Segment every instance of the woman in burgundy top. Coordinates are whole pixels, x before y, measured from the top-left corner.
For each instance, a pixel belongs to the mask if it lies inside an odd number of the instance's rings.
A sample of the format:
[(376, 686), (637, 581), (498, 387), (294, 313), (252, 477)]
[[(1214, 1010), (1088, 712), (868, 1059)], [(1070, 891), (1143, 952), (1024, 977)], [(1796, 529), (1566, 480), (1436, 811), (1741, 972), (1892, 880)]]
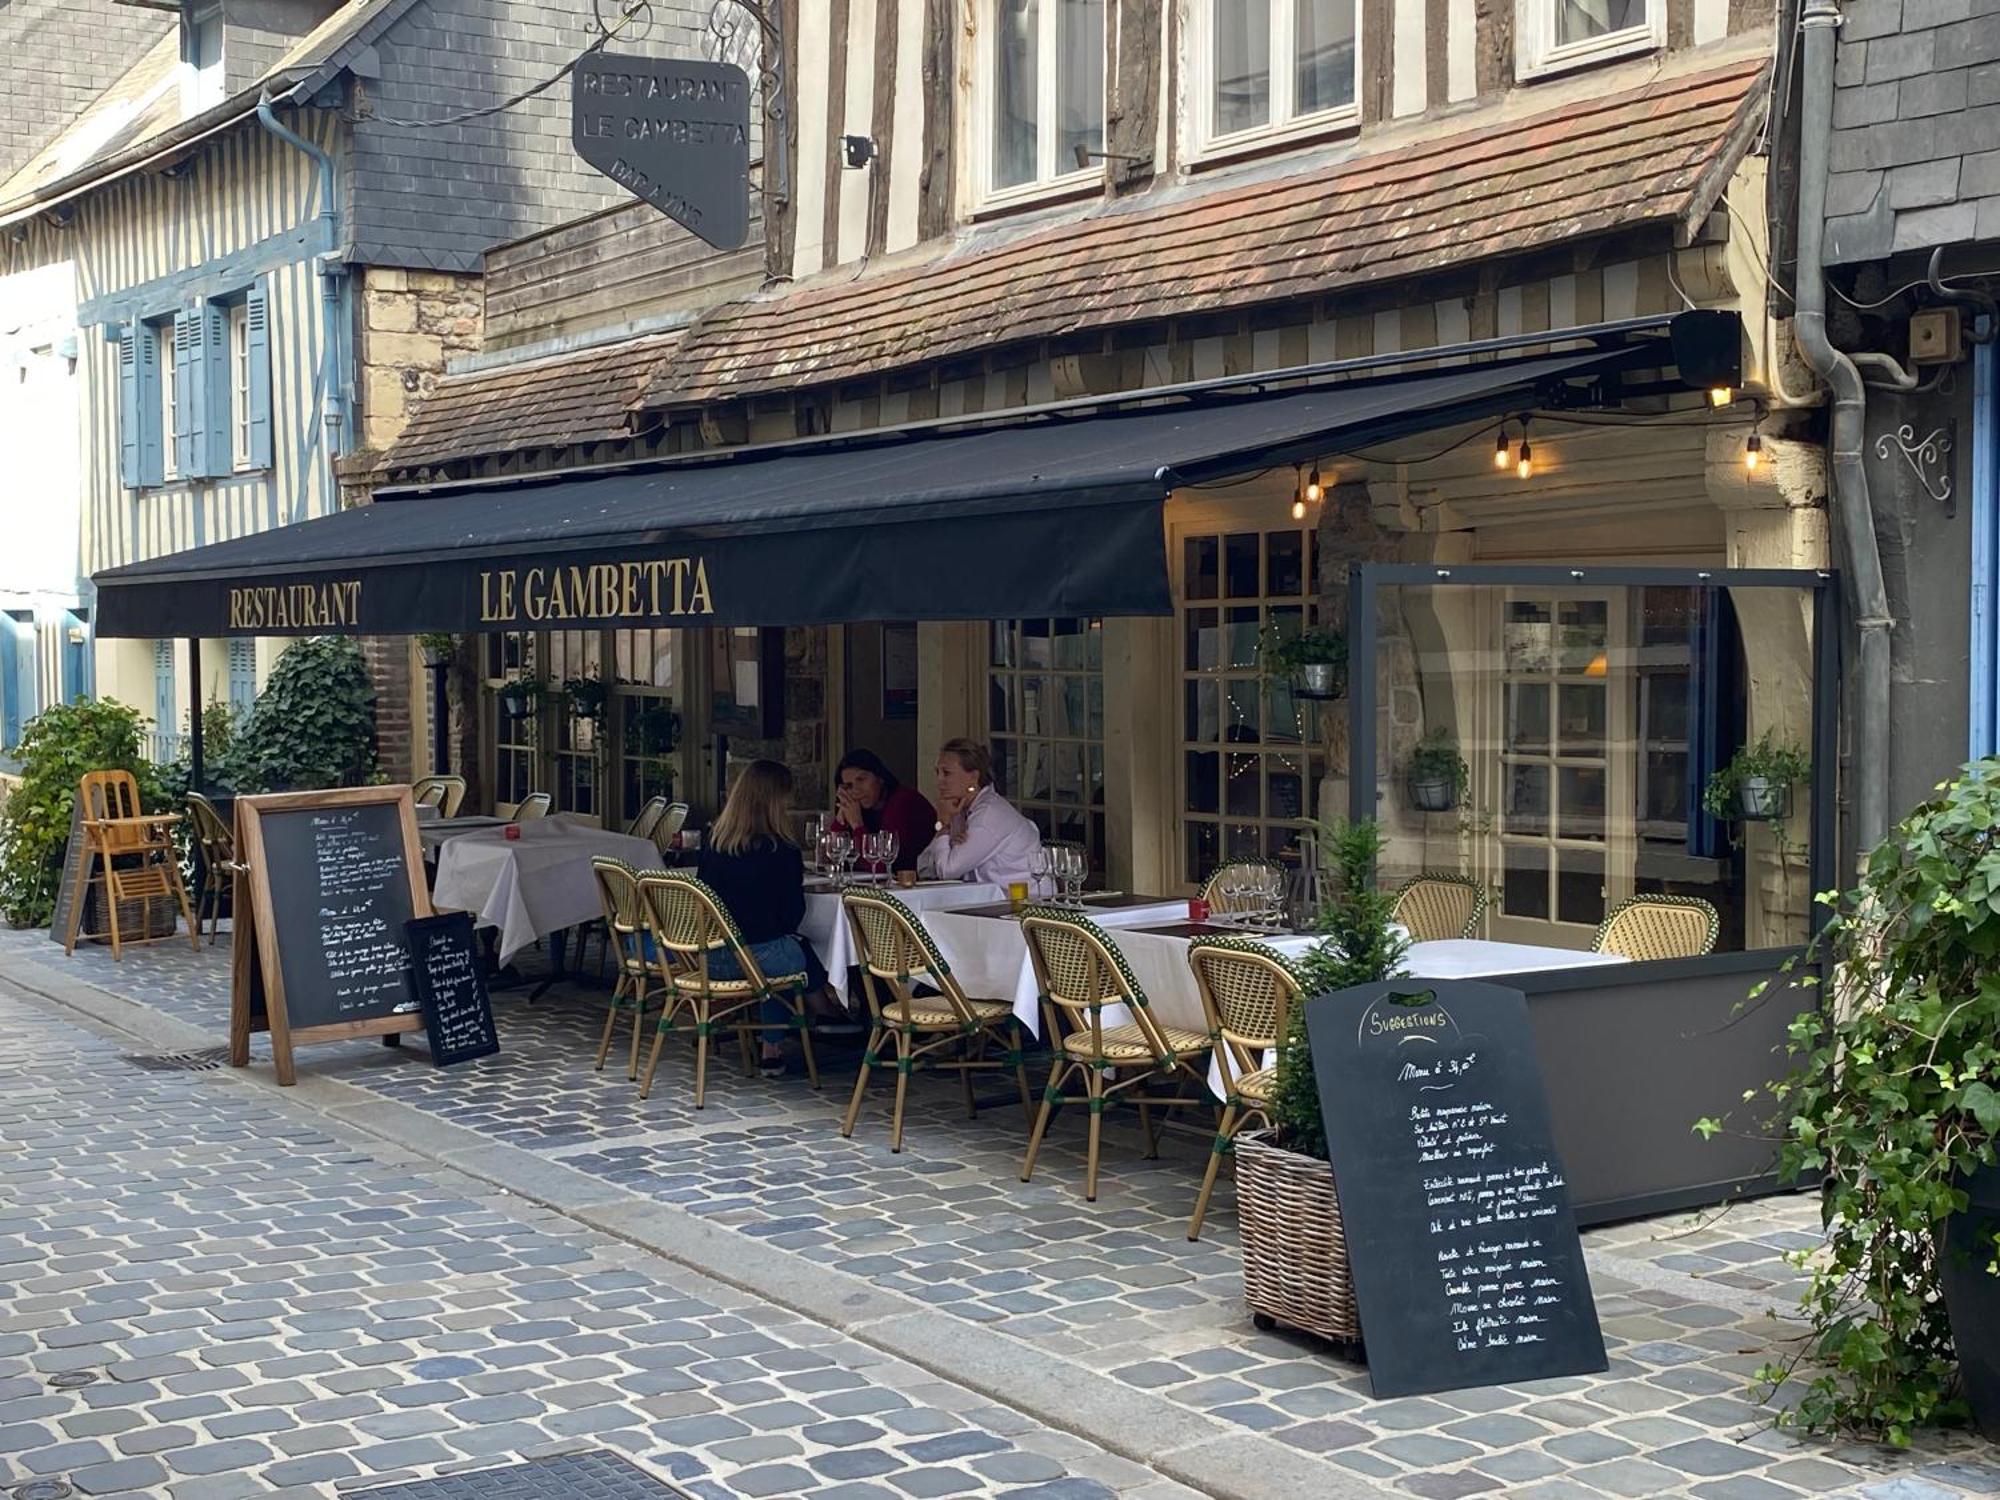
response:
[(915, 870), (918, 855), (933, 839), (937, 819), (932, 804), (920, 793), (901, 784), (883, 761), (871, 751), (858, 749), (847, 754), (838, 765), (836, 776), (836, 826), (854, 834), (885, 831), (895, 834), (899, 843), (893, 864), (894, 870)]

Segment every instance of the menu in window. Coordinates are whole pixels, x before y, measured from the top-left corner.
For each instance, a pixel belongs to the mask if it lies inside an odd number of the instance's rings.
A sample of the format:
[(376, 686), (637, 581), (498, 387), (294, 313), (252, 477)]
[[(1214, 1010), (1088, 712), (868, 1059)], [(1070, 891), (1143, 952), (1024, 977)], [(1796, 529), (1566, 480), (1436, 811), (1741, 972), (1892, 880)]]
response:
[(1319, 996), (1308, 1002), (1308, 1027), (1374, 1393), (1378, 1398), (1602, 1371), (1607, 1363), (1561, 1160), (1556, 1152), (1523, 994), (1484, 983), (1405, 979)]

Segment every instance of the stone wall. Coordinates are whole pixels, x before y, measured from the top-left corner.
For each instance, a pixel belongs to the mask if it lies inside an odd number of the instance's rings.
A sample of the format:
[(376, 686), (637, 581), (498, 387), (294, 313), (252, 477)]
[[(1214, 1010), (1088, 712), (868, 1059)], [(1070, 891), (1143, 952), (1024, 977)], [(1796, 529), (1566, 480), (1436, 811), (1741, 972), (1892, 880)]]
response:
[(360, 403), (357, 432), (364, 455), (384, 453), (407, 422), (411, 407), (435, 387), (448, 360), (480, 349), (483, 314), (483, 282), (477, 275), (368, 267), (361, 283), (357, 315)]

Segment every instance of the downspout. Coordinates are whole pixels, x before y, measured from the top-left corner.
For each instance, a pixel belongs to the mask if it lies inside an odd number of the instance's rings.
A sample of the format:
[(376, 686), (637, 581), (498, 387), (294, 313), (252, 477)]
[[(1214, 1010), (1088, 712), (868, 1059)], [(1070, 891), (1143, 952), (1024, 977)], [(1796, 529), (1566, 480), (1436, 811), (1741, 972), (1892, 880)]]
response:
[[(255, 114), (267, 131), (307, 156), (315, 165), (319, 177), (317, 219), (321, 229), (320, 242), (323, 247), (316, 258), (320, 284), (324, 333), (322, 362), (323, 414), (329, 461), (345, 451), (345, 435), (349, 432), (346, 372), (348, 367), (342, 313), (345, 269), (335, 257), (338, 241), (335, 164), (330, 154), (284, 124), (276, 117), (268, 90), (259, 99)], [(330, 473), (328, 495), (337, 494), (337, 484)]]
[(1801, 17), (1802, 63), (1798, 245), (1794, 330), (1801, 353), (1831, 392), (1830, 503), (1845, 544), (1847, 599), (1859, 635), (1850, 773), (1854, 780), (1853, 825), (1857, 855), (1862, 858), (1887, 836), (1889, 799), (1890, 631), (1892, 625), (1863, 454), (1866, 395), (1856, 362), (1833, 346), (1826, 330), (1823, 254), (1825, 205), (1832, 129), (1836, 33), (1843, 20), (1837, 0), (1807, 0)]

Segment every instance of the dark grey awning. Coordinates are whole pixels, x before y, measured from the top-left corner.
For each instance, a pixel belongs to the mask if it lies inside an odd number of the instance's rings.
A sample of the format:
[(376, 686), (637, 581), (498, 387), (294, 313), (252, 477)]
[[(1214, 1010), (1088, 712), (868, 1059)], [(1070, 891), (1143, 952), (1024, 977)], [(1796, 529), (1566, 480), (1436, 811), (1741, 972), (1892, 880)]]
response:
[(704, 456), (547, 480), (384, 495), (370, 506), (103, 572), (95, 576), (99, 635), (141, 637), (421, 632), (618, 625), (758, 625), (1167, 613), (1171, 607), (1161, 506), (1172, 486), (1288, 463), (1530, 404), (1553, 383), (1640, 362), (1668, 363), (1657, 343), (1648, 348), (1601, 349), (1265, 394), (1236, 391), (1166, 405), (1083, 415), (1050, 410), (981, 431), (915, 429)]

